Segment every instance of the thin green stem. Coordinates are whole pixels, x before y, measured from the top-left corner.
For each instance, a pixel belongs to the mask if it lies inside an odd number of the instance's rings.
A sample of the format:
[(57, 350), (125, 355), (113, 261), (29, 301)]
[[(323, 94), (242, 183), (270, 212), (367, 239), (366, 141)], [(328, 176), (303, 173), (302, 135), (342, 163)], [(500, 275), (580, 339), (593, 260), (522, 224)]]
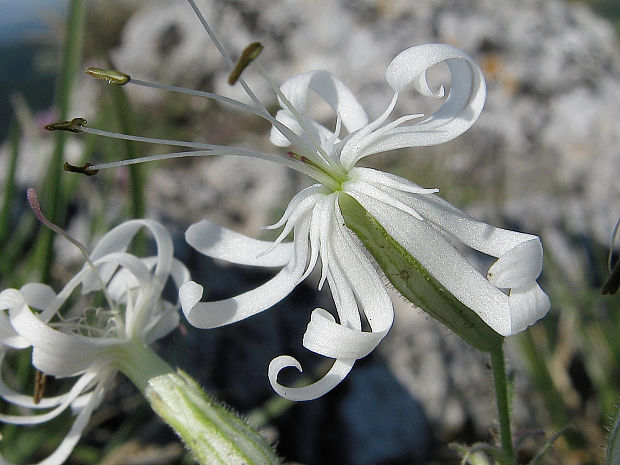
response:
[[(129, 165), (130, 189), (130, 203), (129, 208), (131, 217), (136, 218), (144, 218), (146, 211), (146, 204), (144, 192), (144, 175), (137, 165)], [(133, 129), (131, 111), (131, 107), (124, 89), (118, 86), (113, 86), (112, 95), (115, 109), (121, 132), (128, 134), (133, 133)], [(134, 244), (134, 251), (138, 254), (144, 254), (146, 250), (146, 237), (140, 232)], [(138, 150), (135, 142), (126, 139), (125, 144), (126, 152), (130, 158), (134, 158), (138, 157)]]
[(516, 464), (511, 431), (510, 409), (508, 395), (508, 389), (503, 348), (501, 344), (497, 346), (498, 347), (490, 352), (495, 388), (495, 392), (497, 403), (501, 445), (503, 450), (507, 456), (511, 458), (512, 463)]
[(11, 124), (9, 131), (9, 141), (11, 153), (3, 192), (3, 199), (2, 206), (0, 210), (0, 243), (4, 244), (9, 230), (9, 226), (11, 222), (11, 208), (15, 191), (15, 175), (19, 153), (20, 134), (19, 124), (15, 118)]

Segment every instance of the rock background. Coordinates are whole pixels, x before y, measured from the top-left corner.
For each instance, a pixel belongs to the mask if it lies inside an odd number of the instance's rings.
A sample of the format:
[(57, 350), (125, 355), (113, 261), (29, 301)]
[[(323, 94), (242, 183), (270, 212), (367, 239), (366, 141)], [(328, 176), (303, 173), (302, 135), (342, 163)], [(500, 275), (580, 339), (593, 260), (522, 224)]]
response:
[[(384, 110), (392, 95), (382, 76), (389, 61), (401, 50), (419, 43), (447, 42), (468, 52), (482, 66), (489, 87), (486, 108), (476, 125), (465, 135), (446, 145), (377, 156), (368, 162), (405, 176), (424, 186), (440, 188), (444, 197), (475, 216), (491, 223), (541, 235), (547, 256), (564, 272), (561, 276), (543, 275), (543, 280), (563, 279), (566, 286), (585, 282), (591, 265), (574, 243), (578, 237), (592, 248), (603, 248), (620, 213), (620, 55), (614, 28), (582, 5), (553, 0), (525, 0), (331, 1), (204, 0), (197, 2), (227, 48), (234, 56), (251, 41), (260, 40), (266, 47), (260, 61), (278, 83), (307, 69), (327, 69), (346, 82), (372, 117)], [(347, 465), (438, 463), (443, 453), (434, 446), (456, 439), (470, 441), (487, 438), (495, 416), (492, 386), (484, 357), (470, 349), (438, 325), (397, 297), (395, 326), (376, 351), (358, 364), (345, 383), (323, 399), (295, 406), (274, 421), (275, 429), (270, 430), (284, 456), (308, 465), (332, 463)], [(164, 221), (177, 234), (177, 255), (192, 265), (195, 281), (205, 283), (209, 299), (226, 298), (267, 280), (269, 275), (207, 261), (184, 246), (181, 233), (190, 224), (205, 217), (250, 235), (268, 237), (258, 227), (275, 221), (291, 196), (308, 182), (280, 166), (233, 157), (208, 160), (176, 160), (148, 168), (148, 216)], [(286, 301), (252, 319), (221, 330), (199, 331), (186, 328), (165, 342), (165, 352), (222, 399), (246, 413), (272, 397), (266, 374), (269, 359), (285, 353), (298, 357), (304, 367), (321, 364), (301, 347), (301, 338), (313, 307), (330, 305), (328, 293), (316, 294), (316, 277), (298, 288)], [(239, 88), (226, 85), (227, 69), (185, 1), (148, 1), (137, 6), (111, 55), (115, 67), (137, 78), (213, 91), (245, 100)], [(172, 123), (186, 139), (251, 146), (274, 152), (268, 141), (268, 127), (252, 117), (201, 100), (177, 99), (159, 91), (127, 86), (136, 111)], [(508, 357), (517, 377), (515, 420), (520, 429), (547, 426), (547, 415), (535, 396), (518, 351), (511, 343)], [(428, 103), (411, 93), (402, 97), (398, 109), (402, 114), (429, 110)], [(251, 68), (244, 74), (263, 102), (274, 102), (273, 95)], [(94, 107), (76, 98), (76, 115)], [(20, 182), (26, 183), (34, 171), (20, 173)], [(561, 308), (553, 306), (550, 318), (557, 318)], [(106, 93), (90, 90), (89, 96)], [(118, 174), (117, 187), (125, 181)]]

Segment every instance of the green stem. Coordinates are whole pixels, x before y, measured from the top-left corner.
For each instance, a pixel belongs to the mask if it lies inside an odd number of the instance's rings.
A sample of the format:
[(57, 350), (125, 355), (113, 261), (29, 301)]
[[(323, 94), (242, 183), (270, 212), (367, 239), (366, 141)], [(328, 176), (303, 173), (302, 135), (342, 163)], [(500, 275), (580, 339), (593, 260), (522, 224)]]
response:
[(501, 444), (503, 450), (508, 457), (510, 457), (512, 464), (516, 464), (511, 431), (510, 409), (508, 395), (508, 391), (503, 346), (499, 345), (496, 349), (490, 352), (495, 388), (495, 393), (497, 402)]
[[(144, 218), (146, 211), (146, 202), (144, 192), (144, 177), (143, 173), (138, 165), (132, 165), (128, 166), (130, 182), (130, 198), (129, 213), (132, 218)], [(131, 106), (123, 88), (119, 86), (111, 86), (114, 105), (121, 132), (126, 134), (130, 134), (134, 133), (132, 122), (132, 117)], [(143, 233), (139, 233), (135, 240), (133, 248), (134, 252), (139, 255), (145, 254), (147, 247), (146, 237)], [(139, 153), (135, 142), (126, 140), (124, 142), (126, 153), (128, 158), (137, 158)]]
[(2, 206), (0, 210), (0, 243), (4, 244), (9, 230), (9, 226), (11, 222), (11, 207), (13, 204), (13, 200), (15, 189), (15, 176), (20, 147), (20, 130), (18, 121), (15, 118), (11, 123), (9, 131), (9, 137), (11, 153), (3, 193), (3, 199)]

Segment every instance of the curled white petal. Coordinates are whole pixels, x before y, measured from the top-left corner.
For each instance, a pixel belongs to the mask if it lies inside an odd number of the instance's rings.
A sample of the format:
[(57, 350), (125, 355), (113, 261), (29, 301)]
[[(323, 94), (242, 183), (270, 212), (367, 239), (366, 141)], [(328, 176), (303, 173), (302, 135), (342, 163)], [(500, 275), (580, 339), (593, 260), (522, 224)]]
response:
[(541, 318), (545, 316), (551, 306), (549, 298), (545, 292), (541, 289), (537, 283), (533, 282), (527, 286), (520, 288), (513, 288), (510, 292), (509, 302), (511, 310), (512, 333), (514, 334), (523, 330)]
[[(8, 313), (3, 310), (9, 310), (16, 308), (27, 307), (27, 304), (21, 292), (15, 289), (6, 289), (0, 293), (0, 341), (2, 345), (16, 349), (23, 349), (29, 347), (30, 343), (16, 332), (11, 323), (8, 314)], [(2, 350), (0, 345), (0, 354)]]
[(368, 197), (372, 198), (376, 201), (386, 204), (398, 209), (407, 214), (419, 220), (424, 219), (416, 210), (380, 189), (367, 182), (355, 181), (348, 181), (343, 184), (343, 191), (356, 199), (360, 196)]
[(190, 226), (186, 232), (185, 237), (188, 244), (201, 253), (207, 256), (228, 261), (233, 263), (256, 266), (273, 267), (286, 265), (293, 255), (293, 243), (280, 243), (267, 254), (260, 255), (261, 252), (272, 246), (272, 242), (256, 240), (218, 225), (207, 220), (203, 220)]
[(28, 425), (44, 423), (56, 417), (66, 410), (75, 399), (82, 394), (85, 389), (92, 383), (96, 376), (92, 371), (81, 376), (67, 393), (62, 397), (62, 401), (50, 411), (45, 413), (32, 415), (10, 415), (0, 414), (0, 421), (20, 425)]
[(360, 167), (354, 167), (349, 173), (349, 179), (365, 182), (377, 186), (382, 186), (391, 188), (399, 191), (416, 194), (431, 194), (440, 191), (436, 188), (424, 188), (407, 179), (385, 172), (370, 168)]
[(388, 67), (386, 74), (387, 83), (397, 92), (402, 92), (409, 83), (413, 83), (416, 89), (424, 96), (439, 97), (443, 95), (441, 88), (437, 91), (432, 91), (426, 81), (426, 71), (434, 65), (445, 62), (450, 70), (451, 78), (451, 85), (449, 94), (442, 106), (431, 116), (415, 124), (395, 127), (386, 132), (381, 133), (367, 142), (358, 155), (357, 159), (376, 153), (409, 147), (437, 145), (454, 139), (466, 131), (475, 123), (482, 111), (486, 97), (486, 85), (480, 68), (468, 55), (453, 47), (443, 44), (427, 44), (409, 48), (397, 55)]
[(183, 311), (189, 323), (200, 328), (213, 328), (236, 322), (263, 311), (279, 302), (295, 288), (304, 272), (310, 254), (309, 249), (308, 236), (311, 218), (307, 215), (295, 226), (294, 243), (294, 255), (284, 268), (273, 278), (266, 283), (252, 290), (231, 298), (212, 302), (200, 302), (195, 300), (197, 296), (199, 300), (202, 296), (198, 296), (198, 290), (202, 295), (202, 287), (196, 283), (183, 285), (180, 292), (180, 298)]
[(361, 331), (349, 328), (337, 323), (331, 314), (323, 309), (317, 308), (312, 313), (311, 318), (303, 339), (303, 344), (307, 349), (324, 356), (332, 358), (358, 359), (364, 357), (374, 350), (385, 334), (372, 332)]
[(306, 401), (316, 399), (324, 395), (335, 387), (344, 380), (353, 367), (355, 360), (351, 359), (337, 359), (327, 373), (319, 380), (309, 385), (301, 387), (287, 387), (280, 384), (277, 380), (278, 375), (281, 370), (288, 367), (293, 367), (302, 373), (302, 368), (299, 362), (295, 358), (288, 356), (280, 356), (273, 359), (270, 363), (268, 371), (269, 380), (273, 388), (280, 396), (293, 401)]
[(179, 291), (179, 299), (181, 306), (182, 310), (186, 316), (191, 313), (192, 310), (200, 300), (202, 297), (204, 288), (199, 284), (193, 281), (188, 281), (180, 286)]
[[(334, 111), (341, 119), (342, 123), (348, 131), (352, 132), (368, 124), (368, 118), (363, 108), (345, 84), (332, 74), (326, 71), (319, 70), (304, 73), (289, 79), (280, 86), (282, 92), (300, 115), (306, 111), (309, 90), (315, 91)], [(271, 139), (274, 144), (279, 145), (285, 142), (277, 129), (273, 128)], [(291, 120), (288, 124), (299, 126), (292, 114), (287, 117)], [(283, 113), (290, 113), (285, 104), (280, 98), (280, 104), (283, 109)], [(284, 118), (279, 119), (286, 124)]]
[(23, 307), (19, 309), (15, 308), (10, 311), (10, 320), (17, 333), (33, 346), (33, 365), (45, 373), (60, 377), (71, 376), (83, 372), (96, 361), (100, 361), (105, 358), (104, 354), (108, 348), (120, 342), (118, 340), (105, 338), (90, 338), (73, 334), (67, 334), (54, 330), (32, 313), (28, 307)]
[[(159, 285), (162, 289), (169, 274), (173, 256), (173, 249), (172, 240), (167, 230), (158, 222), (151, 220), (131, 220), (118, 225), (102, 237), (90, 255), (90, 260), (95, 261), (102, 257), (113, 253), (124, 252), (139, 230), (143, 227), (147, 228), (155, 239), (157, 250), (157, 264), (155, 270), (155, 275)], [(85, 279), (82, 286), (82, 292), (86, 293), (102, 288), (99, 280), (93, 275)], [(98, 270), (101, 279), (105, 284), (115, 272), (116, 268), (112, 263), (107, 263)]]
[(538, 277), (542, 270), (542, 255), (543, 257), (542, 244), (538, 238), (534, 238), (521, 243), (500, 256), (498, 260), (488, 269), (488, 279), (496, 286), (502, 288), (518, 288), (526, 286), (534, 282)]
[[(529, 287), (533, 285), (541, 272), (543, 252), (540, 240), (537, 236), (499, 228), (482, 222), (471, 217), (436, 195), (426, 195), (408, 194), (394, 190), (392, 195), (411, 206), (427, 221), (437, 228), (449, 234), (468, 246), (498, 259), (488, 270), (488, 281), (496, 287), (511, 289)], [(515, 327), (523, 326), (516, 322), (530, 315), (529, 325), (538, 320), (541, 316), (536, 312), (530, 313), (524, 306), (523, 315), (517, 316), (514, 310), (510, 319), (515, 321)], [(511, 334), (519, 331), (512, 329)], [(543, 304), (537, 308), (544, 308)]]
[(193, 326), (204, 329), (224, 326), (239, 321), (268, 309), (284, 298), (295, 288), (304, 269), (285, 267), (273, 278), (266, 283), (252, 290), (229, 299), (207, 302), (197, 302), (191, 305), (191, 301), (195, 299), (195, 293), (198, 285), (192, 282), (184, 284), (181, 289), (180, 297), (184, 314), (189, 323)]
[(20, 292), (24, 297), (29, 307), (42, 310), (52, 303), (56, 297), (56, 294), (52, 288), (48, 285), (40, 283), (28, 283), (20, 288)]
[[(62, 403), (67, 394), (63, 394), (56, 396), (43, 397), (38, 403), (35, 403), (32, 394), (26, 395), (11, 388), (6, 384), (0, 370), (0, 397), (5, 401), (14, 405), (31, 409), (49, 409), (57, 406)], [(5, 354), (0, 352), (0, 368), (4, 362)]]

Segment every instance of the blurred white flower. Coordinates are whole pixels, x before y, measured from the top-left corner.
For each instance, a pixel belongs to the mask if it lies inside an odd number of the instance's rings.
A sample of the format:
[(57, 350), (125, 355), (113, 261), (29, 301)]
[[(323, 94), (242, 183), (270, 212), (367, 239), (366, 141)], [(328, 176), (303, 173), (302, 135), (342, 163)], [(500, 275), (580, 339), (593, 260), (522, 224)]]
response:
[[(162, 224), (149, 220), (132, 220), (118, 226), (104, 235), (90, 255), (89, 260), (57, 295), (49, 286), (38, 283), (28, 283), (19, 290), (9, 289), (0, 292), (0, 368), (6, 364), (6, 355), (12, 350), (32, 349), (32, 365), (41, 372), (58, 378), (78, 377), (67, 393), (49, 397), (41, 397), (42, 392), (35, 392), (35, 397), (17, 391), (0, 376), (0, 397), (8, 403), (20, 407), (19, 414), (0, 414), (0, 421), (20, 425), (32, 425), (49, 421), (70, 408), (76, 417), (69, 431), (58, 448), (40, 464), (59, 464), (65, 461), (77, 443), (94, 410), (102, 401), (106, 388), (117, 372), (135, 369), (128, 361), (136, 347), (144, 347), (171, 332), (179, 324), (178, 306), (163, 299), (162, 292), (170, 277), (177, 287), (190, 277), (184, 266), (173, 257), (172, 239)], [(140, 258), (125, 251), (137, 232), (144, 227), (154, 236), (158, 254), (152, 257)], [(146, 373), (156, 367), (141, 367)], [(1, 456), (0, 463), (7, 463)]]

